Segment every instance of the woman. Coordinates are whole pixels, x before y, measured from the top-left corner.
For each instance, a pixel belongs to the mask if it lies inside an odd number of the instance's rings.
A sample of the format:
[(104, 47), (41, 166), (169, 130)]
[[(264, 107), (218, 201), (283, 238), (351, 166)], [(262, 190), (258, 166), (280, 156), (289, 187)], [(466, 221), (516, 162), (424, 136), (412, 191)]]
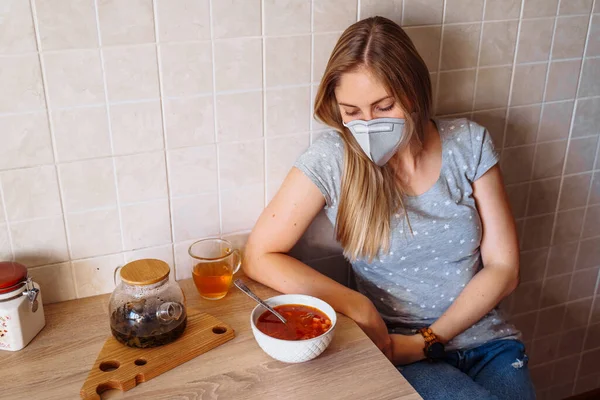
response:
[[(250, 277), (284, 293), (304, 293), (324, 299), (338, 311), (353, 319), (425, 399), (531, 399), (535, 397), (527, 368), (527, 358), (517, 330), (503, 319), (495, 307), (518, 285), (519, 260), (515, 225), (507, 202), (496, 153), (487, 130), (465, 119), (447, 120), (431, 119), (431, 88), (428, 70), (408, 37), (397, 24), (379, 16), (360, 21), (345, 30), (332, 53), (315, 99), (315, 115), (334, 130), (320, 138), (302, 155), (259, 220), (248, 240), (244, 269)], [(358, 292), (339, 284), (287, 255), (322, 207), (335, 225), (336, 236), (352, 266), (357, 280)]]

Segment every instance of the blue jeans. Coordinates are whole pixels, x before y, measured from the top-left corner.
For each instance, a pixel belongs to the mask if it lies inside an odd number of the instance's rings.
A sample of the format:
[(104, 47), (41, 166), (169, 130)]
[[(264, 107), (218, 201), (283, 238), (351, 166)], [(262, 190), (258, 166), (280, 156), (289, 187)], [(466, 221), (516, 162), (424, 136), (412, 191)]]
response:
[(449, 352), (444, 360), (436, 362), (423, 361), (397, 368), (424, 400), (529, 400), (535, 399), (535, 391), (530, 379), (527, 363), (528, 359), (522, 342), (515, 340), (497, 340), (469, 350)]

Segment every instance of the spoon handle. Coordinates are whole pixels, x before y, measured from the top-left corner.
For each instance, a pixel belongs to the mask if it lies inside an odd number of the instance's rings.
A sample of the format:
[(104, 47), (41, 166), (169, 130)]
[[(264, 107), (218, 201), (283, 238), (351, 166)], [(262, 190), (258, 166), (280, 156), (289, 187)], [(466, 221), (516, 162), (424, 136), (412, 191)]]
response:
[(287, 321), (283, 316), (276, 311), (270, 306), (252, 292), (239, 278), (234, 281), (235, 286), (254, 300), (263, 306), (285, 324)]

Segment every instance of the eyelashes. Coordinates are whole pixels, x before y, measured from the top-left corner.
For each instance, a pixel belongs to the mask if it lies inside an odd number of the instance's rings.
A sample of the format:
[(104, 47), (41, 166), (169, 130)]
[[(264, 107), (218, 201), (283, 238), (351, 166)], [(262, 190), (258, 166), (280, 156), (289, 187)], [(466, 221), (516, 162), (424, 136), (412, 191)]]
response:
[[(376, 110), (381, 112), (385, 112), (390, 111), (394, 108), (395, 104), (396, 103), (392, 103), (390, 106), (383, 108), (381, 108), (377, 107)], [(351, 112), (344, 111), (344, 113), (346, 116), (350, 116), (350, 117), (358, 115), (359, 111), (359, 110)]]

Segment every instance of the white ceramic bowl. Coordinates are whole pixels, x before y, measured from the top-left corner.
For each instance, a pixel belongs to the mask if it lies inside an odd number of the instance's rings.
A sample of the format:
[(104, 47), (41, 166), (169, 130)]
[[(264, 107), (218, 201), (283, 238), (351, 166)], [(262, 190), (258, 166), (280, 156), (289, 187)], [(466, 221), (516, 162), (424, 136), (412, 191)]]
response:
[(305, 305), (319, 309), (328, 316), (331, 321), (331, 327), (328, 331), (321, 335), (312, 339), (302, 340), (284, 340), (271, 337), (263, 333), (257, 328), (256, 323), (259, 317), (267, 310), (262, 305), (257, 305), (252, 312), (250, 318), (251, 327), (255, 338), (260, 347), (269, 355), (273, 358), (280, 361), (288, 363), (299, 363), (311, 360), (320, 355), (328, 346), (333, 338), (337, 320), (336, 314), (333, 308), (325, 302), (317, 298), (306, 295), (301, 295), (292, 294), (288, 295), (281, 295), (270, 298), (264, 301), (271, 307), (288, 304), (298, 304)]

